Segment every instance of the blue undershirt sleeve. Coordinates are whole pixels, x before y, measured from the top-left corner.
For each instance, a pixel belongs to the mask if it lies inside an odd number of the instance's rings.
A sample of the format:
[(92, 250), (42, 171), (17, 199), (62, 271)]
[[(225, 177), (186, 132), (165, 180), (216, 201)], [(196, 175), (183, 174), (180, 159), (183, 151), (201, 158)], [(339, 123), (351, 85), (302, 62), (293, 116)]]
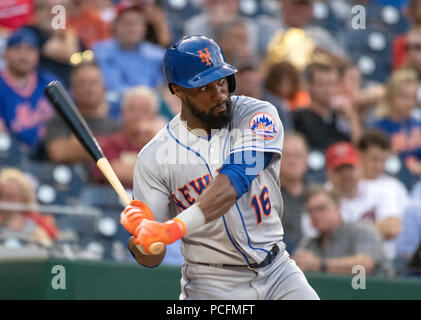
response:
[[(264, 152), (262, 157), (262, 152), (250, 151), (243, 151), (236, 153), (232, 153), (228, 159), (224, 163), (219, 172), (221, 174), (225, 174), (229, 178), (237, 193), (237, 201), (245, 193), (248, 191), (252, 182), (269, 163), (272, 157), (272, 152)], [(263, 169), (258, 172), (252, 169), (259, 168), (259, 167)], [(261, 161), (263, 161), (263, 166), (261, 162)]]

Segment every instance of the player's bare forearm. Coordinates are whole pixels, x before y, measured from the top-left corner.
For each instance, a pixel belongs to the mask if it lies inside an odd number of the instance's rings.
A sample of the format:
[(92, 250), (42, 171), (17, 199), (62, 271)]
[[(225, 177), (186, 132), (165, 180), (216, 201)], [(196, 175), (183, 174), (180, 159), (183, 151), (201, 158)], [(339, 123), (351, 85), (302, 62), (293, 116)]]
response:
[(160, 254), (156, 255), (145, 255), (141, 253), (134, 243), (134, 238), (133, 236), (129, 238), (128, 243), (129, 250), (133, 253), (134, 256), (136, 261), (140, 264), (144, 266), (151, 267), (155, 267), (159, 265), (161, 263), (165, 256), (166, 250), (164, 249)]
[(220, 174), (215, 177), (211, 183), (203, 192), (197, 200), (196, 203), (205, 215), (206, 223), (216, 219), (222, 216), (235, 204), (237, 195), (236, 191), (231, 182), (227, 176), (223, 174)]

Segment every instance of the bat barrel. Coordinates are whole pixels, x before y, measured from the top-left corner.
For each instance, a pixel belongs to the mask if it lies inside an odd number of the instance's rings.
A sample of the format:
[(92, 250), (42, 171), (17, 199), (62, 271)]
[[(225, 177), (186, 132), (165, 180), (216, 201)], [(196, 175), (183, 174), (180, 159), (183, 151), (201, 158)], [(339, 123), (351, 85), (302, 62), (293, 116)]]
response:
[(102, 151), (98, 143), (74, 103), (62, 85), (59, 81), (52, 81), (47, 86), (44, 91), (47, 98), (64, 121), (89, 153), (94, 160), (97, 161), (104, 156)]

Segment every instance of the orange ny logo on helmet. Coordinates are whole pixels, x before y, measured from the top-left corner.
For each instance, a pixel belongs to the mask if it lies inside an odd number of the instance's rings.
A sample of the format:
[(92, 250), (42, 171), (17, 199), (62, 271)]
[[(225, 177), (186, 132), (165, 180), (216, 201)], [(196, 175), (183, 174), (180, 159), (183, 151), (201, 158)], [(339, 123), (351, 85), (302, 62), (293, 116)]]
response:
[(211, 65), (211, 61), (212, 61), (210, 54), (210, 51), (209, 53), (208, 48), (204, 48), (203, 50), (198, 50), (199, 56), (201, 58), (201, 62), (206, 62), (207, 67), (208, 66)]

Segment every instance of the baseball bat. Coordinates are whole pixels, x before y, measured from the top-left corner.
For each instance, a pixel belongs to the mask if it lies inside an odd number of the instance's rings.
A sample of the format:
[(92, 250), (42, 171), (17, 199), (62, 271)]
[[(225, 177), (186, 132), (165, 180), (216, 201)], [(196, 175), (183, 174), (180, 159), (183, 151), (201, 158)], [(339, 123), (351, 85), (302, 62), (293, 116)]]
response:
[[(98, 167), (112, 186), (123, 202), (125, 206), (130, 205), (130, 198), (116, 175), (109, 162), (104, 155), (102, 150), (83, 117), (82, 117), (73, 101), (68, 94), (65, 89), (59, 81), (51, 81), (46, 87), (44, 91), (47, 98), (78, 140), (96, 163)], [(149, 250), (152, 254), (158, 254), (163, 251), (165, 244), (161, 242), (157, 242), (150, 245)]]

